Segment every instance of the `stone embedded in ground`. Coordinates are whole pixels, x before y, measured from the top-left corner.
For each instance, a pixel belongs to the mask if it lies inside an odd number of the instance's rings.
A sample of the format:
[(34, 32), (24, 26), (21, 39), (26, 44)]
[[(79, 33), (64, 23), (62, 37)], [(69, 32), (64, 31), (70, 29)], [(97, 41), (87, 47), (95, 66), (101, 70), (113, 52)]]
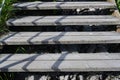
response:
[(99, 80), (99, 76), (97, 75), (93, 75), (95, 76), (92, 76), (88, 79), (91, 80)]
[(30, 75), (32, 76), (28, 76), (25, 80), (34, 80), (34, 75)]
[(39, 80), (47, 80), (47, 76), (41, 76)]
[(65, 76), (64, 80), (69, 80), (69, 75), (65, 75)]
[(59, 78), (60, 80), (64, 80), (65, 77), (64, 76), (60, 76)]

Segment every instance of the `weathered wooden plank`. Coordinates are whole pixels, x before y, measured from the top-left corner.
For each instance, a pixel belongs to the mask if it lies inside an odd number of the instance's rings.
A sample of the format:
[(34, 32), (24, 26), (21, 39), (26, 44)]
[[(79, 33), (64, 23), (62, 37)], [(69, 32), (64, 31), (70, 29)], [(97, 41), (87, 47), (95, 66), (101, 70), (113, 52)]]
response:
[(54, 54), (50, 53), (52, 54), (46, 53), (39, 53), (41, 54), (37, 53), (38, 54), (33, 53), (35, 54), (1, 54), (0, 57), (1, 55), (0, 60), (0, 61), (4, 60), (5, 61), (21, 61), (19, 60), (28, 61), (34, 61), (32, 60), (37, 61), (56, 61), (56, 60), (60, 61), (64, 60), (65, 61), (73, 61), (86, 60), (84, 61), (89, 60), (120, 60), (120, 53), (112, 53), (108, 54), (104, 53), (99, 54), (95, 53), (97, 54), (91, 53), (87, 54), (83, 53), (78, 54), (70, 53), (64, 53), (60, 54), (59, 52), (58, 54), (56, 53), (57, 54), (52, 53)]
[(0, 56), (2, 55), (2, 57), (0, 61), (1, 65), (0, 66), (0, 72), (37, 72), (46, 72), (61, 71), (65, 71), (69, 72), (74, 71), (78, 72), (83, 71), (120, 71), (120, 53), (103, 54), (92, 54), (94, 53), (88, 54), (83, 54), (85, 53), (77, 54), (73, 54), (66, 53), (62, 54), (12, 54), (1, 54)]
[(50, 37), (52, 36), (42, 37), (37, 37), (33, 38), (29, 36), (30, 37), (23, 37), (25, 38), (19, 37), (12, 37), (8, 39), (4, 40), (3, 40), (0, 42), (4, 45), (21, 45), (36, 44), (94, 44), (99, 43), (97, 44), (104, 43), (120, 43), (120, 37), (118, 36), (56, 36)]
[(120, 24), (120, 19), (116, 17), (110, 16), (25, 16), (27, 17), (23, 17), (10, 19), (7, 21), (7, 25), (10, 26), (42, 26), (44, 25), (48, 26), (52, 25), (50, 26), (65, 25), (115, 25)]
[(66, 61), (62, 60), (64, 61), (6, 61), (2, 63), (1, 62), (0, 68), (0, 72), (49, 72), (58, 71), (59, 73), (59, 71), (63, 72), (61, 71), (68, 72), (73, 72), (73, 71), (77, 72), (92, 71), (120, 71), (120, 60), (87, 60), (89, 61), (85, 60), (87, 61), (82, 60), (76, 61)]
[(55, 36), (115, 36), (113, 35), (119, 36), (120, 34), (119, 32), (113, 32), (115, 31), (111, 32), (10, 32), (7, 34), (1, 37), (1, 39), (2, 41), (2, 38), (6, 38), (11, 36), (12, 38), (12, 36), (17, 37), (23, 37), (34, 36), (38, 37), (37, 36), (41, 37), (44, 36), (42, 37), (47, 36), (52, 36), (50, 37)]
[(119, 33), (113, 32), (109, 33), (111, 32), (106, 33), (108, 32), (85, 32), (87, 33), (83, 32), (85, 33), (81, 32), (59, 32), (57, 33), (56, 31), (54, 35), (53, 33), (55, 32), (52, 32), (48, 35), (46, 34), (49, 34), (44, 32), (41, 36), (39, 32), (33, 32), (30, 34), (24, 34), (28, 32), (18, 33), (20, 32), (16, 33), (11, 34), (11, 33), (5, 36), (0, 39), (0, 44), (3, 45), (26, 45), (41, 44), (94, 44), (98, 43), (96, 44), (107, 43), (120, 43), (120, 37)]
[(14, 7), (22, 10), (37, 10), (42, 9), (40, 10), (47, 9), (70, 9), (85, 8), (115, 8), (116, 5), (112, 3), (105, 1), (93, 1), (89, 2), (91, 1), (85, 2), (81, 1), (83, 2), (45, 2), (37, 1), (35, 2), (31, 2), (17, 3), (13, 4)]
[[(100, 31), (102, 32), (8, 32), (10, 33), (3, 36), (4, 37), (8, 37), (13, 35), (15, 37), (22, 37), (33, 36), (37, 35), (35, 36), (41, 36), (39, 37), (44, 36), (59, 36), (57, 35), (64, 36), (115, 36), (113, 35), (119, 36), (120, 34), (119, 32), (112, 31), (110, 32), (111, 31), (106, 32), (108, 31), (104, 32)], [(2, 38), (2, 37), (1, 36), (1, 38)]]
[(66, 15), (62, 16), (27, 16), (17, 18), (19, 19), (23, 19), (21, 18), (25, 19), (28, 19), (28, 17), (31, 21), (34, 17), (34, 19), (44, 19), (42, 18), (47, 19), (55, 19), (57, 18), (60, 19), (58, 18), (62, 19), (60, 18), (73, 19), (92, 19), (90, 18), (97, 19), (102, 19), (109, 18), (107, 19), (116, 18), (114, 16), (108, 15), (85, 15), (87, 16), (83, 15), (81, 16), (79, 15)]

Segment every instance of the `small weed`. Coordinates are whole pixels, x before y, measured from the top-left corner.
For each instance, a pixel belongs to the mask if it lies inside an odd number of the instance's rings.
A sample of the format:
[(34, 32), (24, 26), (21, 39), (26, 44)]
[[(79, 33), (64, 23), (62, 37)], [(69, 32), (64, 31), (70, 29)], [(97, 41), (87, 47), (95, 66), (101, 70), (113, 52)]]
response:
[(14, 80), (14, 73), (0, 73), (0, 80)]
[[(15, 0), (5, 0), (5, 3), (2, 10), (0, 18), (0, 34), (4, 33), (9, 31), (7, 26), (6, 25), (6, 20), (12, 16), (14, 14), (11, 12), (13, 9), (13, 7), (11, 6), (13, 2), (17, 1)], [(0, 3), (2, 3), (2, 0), (0, 0)]]
[(18, 47), (15, 52), (16, 53), (25, 53), (26, 51), (27, 50), (23, 47)]
[(119, 11), (120, 11), (120, 0), (116, 0)]

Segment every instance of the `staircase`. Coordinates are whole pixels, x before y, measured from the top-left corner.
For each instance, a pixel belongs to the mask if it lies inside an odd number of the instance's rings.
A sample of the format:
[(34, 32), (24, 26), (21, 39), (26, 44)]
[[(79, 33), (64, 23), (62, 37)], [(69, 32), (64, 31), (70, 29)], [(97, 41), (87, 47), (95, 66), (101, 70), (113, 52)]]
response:
[[(47, 13), (45, 13), (35, 16), (31, 15), (23, 16), (18, 16), (14, 18), (9, 19), (6, 23), (10, 28), (10, 29), (17, 28), (17, 30), (12, 31), (7, 34), (2, 36), (0, 39), (0, 45), (4, 47), (7, 46), (20, 46), (24, 45), (29, 46), (38, 46), (42, 47), (42, 45), (48, 45), (48, 50), (52, 46), (56, 45), (60, 47), (60, 51), (58, 52), (50, 53), (50, 52), (46, 50), (48, 52), (39, 52), (35, 51), (34, 53), (21, 53), (17, 54), (9, 53), (3, 54), (2, 52), (0, 55), (0, 72), (41, 72), (39, 73), (48, 72), (52, 73), (59, 72), (92, 72), (107, 72), (114, 71), (112, 72), (120, 71), (120, 54), (118, 53), (110, 53), (104, 50), (102, 53), (92, 53), (91, 50), (88, 50), (89, 53), (85, 53), (83, 52), (81, 53), (75, 49), (74, 48), (75, 46), (79, 46), (76, 48), (85, 47), (82, 45), (95, 45), (120, 44), (120, 35), (119, 31), (120, 31), (119, 27), (120, 23), (120, 15), (116, 7), (116, 4), (114, 0), (100, 0), (98, 1), (76, 1), (72, 2), (68, 1), (62, 2), (46, 2), (42, 1), (28, 2), (22, 2), (13, 4), (14, 8), (22, 12), (23, 10), (26, 11), (30, 12), (35, 11), (38, 15), (37, 11), (46, 10), (53, 10), (57, 12), (59, 9), (60, 11), (65, 10), (69, 12), (69, 10), (74, 11), (76, 11), (76, 13), (71, 15), (64, 14), (48, 15), (43, 15)], [(99, 13), (95, 14), (82, 14), (81, 12), (83, 11), (96, 12), (96, 10), (101, 10), (103, 14)], [(62, 28), (76, 28), (76, 25), (79, 30), (76, 31), (72, 30), (60, 30), (55, 29), (59, 27)], [(92, 27), (93, 28), (105, 29), (102, 31), (91, 31)], [(107, 31), (108, 27), (115, 27), (115, 30), (111, 31), (112, 30), (108, 30)], [(64, 48), (65, 45), (69, 45), (70, 49), (68, 49)], [(35, 27), (40, 28), (37, 30), (31, 30), (35, 28)], [(35, 79), (30, 79), (32, 76), (27, 79), (29, 80), (33, 80)], [(38, 30), (42, 28), (45, 28), (41, 31)], [(53, 31), (51, 31), (52, 28), (57, 30)], [(39, 80), (48, 80), (44, 78)], [(26, 31), (21, 30), (24, 28)], [(66, 79), (60, 79), (63, 80), (68, 80)], [(107, 11), (109, 13), (104, 13)], [(18, 29), (23, 28), (20, 30)], [(105, 27), (108, 26), (107, 28)], [(49, 27), (48, 29), (46, 28)], [(87, 29), (89, 28), (90, 30)]]

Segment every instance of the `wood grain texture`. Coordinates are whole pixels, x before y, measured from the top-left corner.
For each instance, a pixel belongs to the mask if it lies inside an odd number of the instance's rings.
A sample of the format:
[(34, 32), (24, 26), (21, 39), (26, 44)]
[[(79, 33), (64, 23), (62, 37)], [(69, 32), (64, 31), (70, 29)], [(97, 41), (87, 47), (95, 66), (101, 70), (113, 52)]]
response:
[(116, 17), (112, 16), (108, 16), (102, 15), (104, 16), (98, 16), (93, 15), (89, 16), (28, 16), (17, 18), (13, 18), (8, 20), (7, 23), (8, 26), (55, 26), (70, 25), (116, 25), (120, 24), (120, 19)]
[(51, 53), (37, 53), (27, 54), (29, 53), (25, 54), (11, 54), (13, 53), (9, 54), (0, 54), (0, 59), (1, 61), (5, 59), (6, 57), (11, 56), (5, 61), (18, 61), (22, 60), (27, 61), (34, 61), (32, 60), (39, 61), (55, 61), (57, 60), (62, 61), (60, 60), (69, 61), (86, 60), (120, 60), (120, 53), (99, 53), (101, 54), (97, 53), (96, 54), (94, 53), (85, 53), (87, 54), (83, 53), (71, 53), (67, 52), (62, 54), (60, 53), (55, 53), (57, 54)]
[(120, 35), (119, 35), (120, 33), (114, 32), (30, 32), (32, 33), (28, 32), (17, 32), (19, 33), (15, 32), (17, 33), (11, 33), (7, 35), (2, 37), (0, 40), (0, 44), (3, 45), (29, 45), (44, 44), (94, 44), (109, 43), (120, 43)]
[(37, 10), (52, 9), (75, 9), (80, 8), (78, 9), (83, 8), (115, 8), (116, 5), (112, 3), (105, 1), (96, 1), (92, 2), (94, 1), (89, 2), (91, 1), (87, 2), (82, 2), (84, 1), (80, 2), (48, 2), (34, 1), (36, 2), (31, 2), (17, 3), (13, 4), (14, 7), (22, 10)]
[[(120, 71), (120, 55), (119, 53), (109, 54), (72, 54), (66, 53), (64, 54), (13, 54), (15, 55), (8, 54), (4, 55), (4, 56), (1, 61), (0, 70), (0, 72), (37, 72), (46, 72), (65, 71), (69, 72), (73, 71), (78, 72), (83, 71)], [(18, 58), (15, 57), (19, 56), (18, 57)]]

